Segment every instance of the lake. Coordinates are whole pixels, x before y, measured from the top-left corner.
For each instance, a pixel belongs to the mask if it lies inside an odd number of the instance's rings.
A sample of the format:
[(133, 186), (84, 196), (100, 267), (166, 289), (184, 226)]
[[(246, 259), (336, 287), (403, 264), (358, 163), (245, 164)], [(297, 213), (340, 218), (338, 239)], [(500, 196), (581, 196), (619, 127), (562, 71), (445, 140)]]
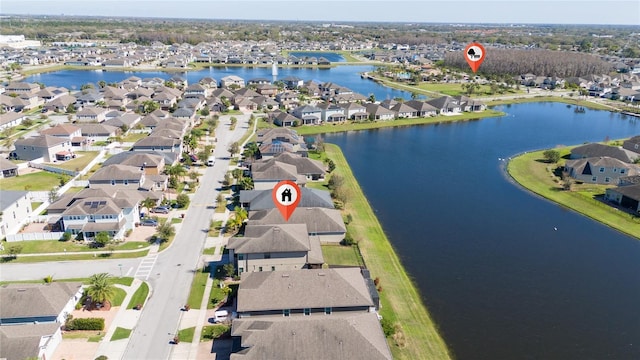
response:
[[(331, 82), (346, 87), (367, 97), (373, 93), (378, 100), (391, 99), (398, 97), (410, 100), (411, 94), (407, 92), (389, 88), (370, 80), (361, 78), (360, 73), (373, 71), (375, 67), (367, 65), (340, 65), (330, 68), (300, 68), (288, 67), (278, 68), (278, 75), (275, 79), (282, 79), (288, 76), (295, 76), (306, 81), (315, 80), (320, 83)], [(108, 83), (119, 82), (132, 76), (136, 76), (141, 78), (158, 77), (166, 80), (173, 76), (176, 72), (150, 71), (131, 72), (92, 70), (64, 70), (54, 72), (37, 74), (27, 77), (24, 81), (31, 82), (41, 82), (48, 86), (60, 86), (73, 90), (79, 90), (82, 85), (89, 83), (96, 84), (100, 81), (104, 81)], [(197, 82), (204, 77), (211, 77), (219, 81), (223, 77), (230, 75), (235, 75), (247, 80), (258, 78), (274, 79), (271, 73), (271, 67), (228, 67), (212, 67), (196, 71), (190, 71), (176, 74), (186, 78), (189, 84)]]
[(531, 194), (509, 180), (505, 173), (503, 159), (524, 151), (625, 137), (640, 134), (640, 123), (635, 119), (593, 109), (579, 115), (561, 103), (531, 103), (500, 107), (509, 116), (466, 122), (404, 128), (394, 128), (326, 135), (325, 141), (338, 144), (342, 149), (391, 242), (418, 288), (446, 342), (457, 359), (640, 359), (640, 242), (578, 214)]

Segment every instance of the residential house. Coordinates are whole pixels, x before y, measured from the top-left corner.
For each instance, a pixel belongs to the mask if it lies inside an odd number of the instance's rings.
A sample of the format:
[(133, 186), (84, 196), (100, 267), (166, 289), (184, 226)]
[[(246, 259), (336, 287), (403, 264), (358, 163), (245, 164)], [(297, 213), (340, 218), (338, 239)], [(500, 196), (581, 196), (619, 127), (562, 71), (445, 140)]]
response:
[(100, 167), (89, 179), (89, 187), (91, 188), (116, 187), (120, 189), (131, 189), (136, 190), (141, 187), (145, 180), (145, 175), (140, 166), (133, 166), (116, 164)]
[(18, 166), (12, 162), (8, 160), (3, 157), (0, 157), (0, 172), (1, 178), (6, 178), (16, 176), (18, 175)]
[(150, 153), (145, 153), (137, 151), (127, 151), (112, 156), (103, 162), (103, 167), (110, 165), (115, 165), (117, 164), (135, 167), (139, 168), (144, 171), (144, 175), (161, 175), (164, 171), (166, 165), (165, 158), (161, 155)]
[(291, 127), (299, 125), (302, 123), (302, 119), (300, 119), (288, 113), (277, 110), (277, 111), (272, 112), (269, 116), (275, 125), (283, 127)]
[(570, 159), (575, 159), (599, 157), (608, 157), (617, 159), (626, 163), (632, 163), (636, 158), (640, 157), (637, 153), (618, 147), (595, 143), (591, 143), (573, 148), (570, 155)]
[(568, 160), (565, 165), (565, 169), (569, 175), (579, 181), (586, 183), (609, 184), (613, 185), (618, 183), (620, 177), (631, 176), (640, 174), (640, 167), (623, 162), (617, 159), (606, 157), (594, 157), (592, 158), (585, 158), (573, 160)]
[(10, 234), (16, 234), (24, 223), (27, 218), (32, 214), (31, 203), (31, 199), (28, 191), (20, 191), (0, 190), (0, 236), (5, 237)]
[(258, 225), (248, 224), (243, 236), (230, 238), (226, 249), (229, 249), (229, 256), (233, 261), (239, 274), (246, 272), (277, 271), (286, 271), (310, 268), (321, 268), (324, 261), (320, 244), (318, 238), (309, 236), (306, 225), (302, 224)]
[(624, 141), (622, 147), (627, 150), (640, 154), (640, 136), (634, 136), (629, 139)]
[(283, 128), (273, 128), (269, 129), (262, 129), (257, 131), (256, 136), (256, 141), (258, 144), (267, 143), (275, 141), (285, 142), (293, 144), (304, 144), (304, 139), (300, 136), (299, 136), (295, 130)]
[(42, 359), (50, 359), (62, 340), (61, 327), (81, 296), (83, 291), (81, 283), (67, 282), (56, 282), (48, 284), (10, 284), (0, 287), (0, 301), (3, 305), (0, 310), (0, 358), (10, 360), (20, 360), (33, 358)]
[(435, 107), (424, 101), (416, 100), (411, 100), (404, 103), (404, 104), (409, 106), (416, 110), (416, 117), (422, 117), (437, 116), (437, 110)]
[(73, 138), (82, 137), (82, 133), (81, 128), (72, 124), (62, 123), (40, 131), (40, 135), (46, 135), (58, 137), (71, 141)]
[(211, 88), (203, 86), (202, 84), (196, 83), (188, 86), (185, 90), (184, 95), (185, 97), (201, 95), (205, 97), (209, 97), (211, 93)]
[(264, 96), (275, 97), (278, 92), (278, 87), (272, 84), (260, 84), (256, 85), (256, 92)]
[(482, 111), (486, 110), (486, 104), (479, 100), (470, 98), (466, 96), (460, 95), (453, 98), (460, 104), (462, 111), (467, 112), (471, 112)]
[(108, 197), (89, 197), (73, 202), (61, 215), (63, 230), (74, 235), (81, 235), (85, 241), (92, 241), (99, 232), (107, 232), (111, 238), (117, 240), (123, 239), (125, 231), (128, 230), (127, 223), (123, 213), (123, 209), (114, 202), (114, 200)]
[(122, 133), (121, 129), (117, 127), (104, 124), (92, 123), (88, 123), (86, 124), (79, 124), (80, 129), (83, 137), (87, 138), (89, 142), (105, 142), (109, 141), (113, 138), (118, 136)]
[(48, 111), (59, 112), (66, 112), (71, 105), (75, 104), (77, 100), (74, 96), (66, 94), (56, 98), (44, 104), (43, 108)]
[(396, 118), (416, 118), (418, 113), (417, 110), (410, 106), (404, 103), (400, 102), (391, 107), (390, 110), (394, 112)]
[(372, 313), (377, 310), (368, 284), (361, 272), (360, 268), (330, 268), (328, 269), (317, 269), (282, 271), (244, 272), (241, 283), (238, 289), (237, 304), (238, 319), (259, 318), (263, 319), (289, 317), (317, 317), (344, 315), (348, 313)]
[(332, 123), (343, 122), (347, 120), (347, 115), (346, 117), (344, 108), (338, 105), (330, 103), (323, 103), (317, 104), (317, 108), (321, 109), (321, 122)]
[(296, 108), (292, 110), (292, 114), (298, 118), (302, 120), (302, 124), (309, 125), (317, 125), (321, 124), (322, 120), (322, 109), (312, 105), (304, 105)]
[(630, 185), (620, 186), (613, 188), (609, 188), (605, 190), (605, 199), (618, 205), (622, 207), (631, 210), (635, 214), (640, 213), (640, 184)]
[(459, 103), (455, 98), (448, 96), (441, 97), (426, 101), (428, 104), (436, 108), (439, 114), (446, 115), (454, 115), (462, 113), (462, 108)]
[(182, 153), (182, 140), (180, 139), (157, 137), (159, 136), (149, 136), (139, 140), (132, 145), (131, 151), (155, 151), (168, 152), (180, 154)]
[(41, 90), (40, 85), (35, 83), (19, 82), (11, 82), (5, 86), (5, 92), (8, 94), (14, 93), (19, 95), (22, 94), (35, 94)]
[(278, 209), (261, 210), (249, 212), (249, 223), (259, 225), (296, 224), (306, 224), (310, 235), (318, 235), (322, 244), (338, 244), (343, 240), (346, 232), (346, 228), (339, 210), (323, 208), (302, 208), (298, 207), (291, 216), (288, 221), (285, 221)]
[(306, 184), (306, 177), (297, 173), (295, 165), (286, 164), (278, 161), (274, 161), (266, 166), (260, 166), (256, 169), (252, 170), (252, 177), (254, 184), (254, 188), (257, 190), (266, 190), (273, 189), (274, 186), (281, 181), (288, 180), (295, 182), (299, 185), (303, 185)]
[(260, 155), (262, 159), (269, 159), (275, 156), (284, 152), (296, 153), (306, 158), (308, 150), (305, 144), (294, 144), (287, 142), (283, 142), (275, 140), (274, 141), (260, 144), (259, 147)]
[(26, 114), (17, 113), (12, 111), (8, 111), (8, 112), (0, 114), (0, 130), (3, 130), (7, 128), (14, 127), (20, 125), (22, 121), (26, 118)]
[[(248, 210), (258, 211), (259, 210), (266, 210), (275, 208), (276, 206), (273, 200), (272, 190), (241, 190), (239, 197), (240, 206)], [(334, 204), (329, 192), (317, 189), (306, 187), (302, 187), (300, 200), (298, 207), (303, 208), (318, 207), (331, 209), (335, 208)]]
[(102, 122), (106, 120), (106, 115), (109, 111), (108, 109), (99, 107), (86, 107), (76, 113), (76, 121), (84, 123), (98, 123)]
[(297, 174), (304, 175), (307, 180), (313, 181), (324, 180), (326, 173), (325, 165), (320, 161), (311, 159), (307, 157), (303, 157), (297, 154), (288, 152), (283, 152), (270, 159), (257, 161), (252, 164), (251, 169), (253, 171), (260, 171), (268, 168), (272, 166), (277, 162), (288, 164), (295, 166)]
[[(230, 356), (230, 360), (257, 360), (265, 358), (280, 359), (299, 359), (314, 360), (337, 359), (364, 360), (388, 360), (393, 359), (376, 313), (347, 312), (338, 316), (276, 317), (247, 317), (234, 320), (232, 324), (231, 336), (239, 339), (239, 345)], [(311, 309), (302, 311), (311, 313)], [(327, 312), (332, 312), (328, 307)]]
[(38, 136), (16, 140), (14, 144), (15, 148), (13, 154), (15, 158), (23, 160), (34, 160), (42, 158), (44, 162), (51, 162), (55, 161), (57, 153), (72, 151), (70, 140), (63, 138), (46, 135), (40, 135)]
[(362, 121), (368, 119), (368, 115), (366, 111), (366, 107), (358, 103), (354, 102), (343, 104), (339, 104), (344, 110), (344, 112), (347, 118), (354, 121)]
[(379, 104), (369, 103), (365, 105), (369, 118), (374, 120), (381, 121), (387, 121), (395, 119), (395, 112), (386, 108)]
[(228, 88), (232, 87), (241, 88), (245, 87), (245, 81), (241, 77), (234, 75), (230, 75), (222, 78), (220, 82), (220, 87), (224, 88)]

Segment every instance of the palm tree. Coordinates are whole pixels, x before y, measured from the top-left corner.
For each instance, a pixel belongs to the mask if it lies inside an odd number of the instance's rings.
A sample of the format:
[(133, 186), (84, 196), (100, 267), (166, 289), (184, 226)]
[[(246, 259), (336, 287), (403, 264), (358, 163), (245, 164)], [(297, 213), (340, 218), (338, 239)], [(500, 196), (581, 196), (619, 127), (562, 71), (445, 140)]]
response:
[(149, 213), (150, 209), (156, 205), (156, 200), (152, 199), (149, 197), (148, 197), (141, 203), (142, 207), (147, 209), (147, 213)]
[(89, 280), (89, 287), (86, 289), (87, 295), (91, 297), (93, 303), (103, 303), (101, 304), (110, 303), (111, 299), (115, 296), (116, 289), (111, 280), (111, 275), (107, 273), (99, 273), (91, 276)]
[(186, 170), (182, 164), (175, 164), (177, 165), (170, 166), (165, 169), (166, 173), (171, 176), (177, 177), (179, 179), (186, 174)]

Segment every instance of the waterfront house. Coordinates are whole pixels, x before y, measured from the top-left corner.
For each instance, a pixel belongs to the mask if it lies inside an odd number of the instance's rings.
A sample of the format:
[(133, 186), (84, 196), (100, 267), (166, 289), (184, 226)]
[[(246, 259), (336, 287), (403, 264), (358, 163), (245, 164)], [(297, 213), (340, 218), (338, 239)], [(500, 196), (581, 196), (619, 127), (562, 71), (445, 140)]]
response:
[(437, 116), (437, 110), (435, 107), (424, 101), (416, 100), (411, 100), (404, 103), (404, 104), (409, 106), (416, 110), (416, 117), (422, 117)]
[(243, 237), (231, 237), (226, 248), (229, 249), (229, 256), (233, 261), (238, 274), (246, 272), (277, 271), (286, 271), (313, 268), (321, 268), (324, 261), (320, 244), (318, 238), (309, 236), (306, 225), (302, 224), (258, 225), (247, 224)]
[(626, 163), (632, 163), (636, 158), (640, 157), (639, 155), (623, 148), (611, 146), (596, 143), (592, 143), (573, 148), (570, 155), (570, 159), (575, 159), (597, 157), (608, 157), (617, 159)]
[(634, 136), (629, 139), (624, 141), (622, 148), (631, 151), (635, 153), (640, 154), (640, 136)]
[(285, 221), (278, 209), (273, 209), (253, 211), (249, 211), (249, 224), (271, 225), (282, 224), (306, 224), (310, 235), (318, 235), (322, 244), (338, 244), (343, 240), (346, 232), (346, 228), (339, 210), (324, 208), (302, 208), (298, 207), (291, 216), (288, 221)]
[(366, 313), (375, 312), (376, 308), (369, 286), (359, 268), (332, 268), (328, 269), (315, 269), (283, 271), (246, 272), (242, 274), (242, 280), (238, 289), (237, 310), (239, 319), (247, 318), (296, 317), (336, 316), (348, 313)]
[[(240, 206), (248, 210), (266, 210), (275, 208), (276, 206), (272, 199), (272, 190), (241, 190), (239, 197)], [(302, 187), (301, 189), (301, 198), (298, 207), (303, 208), (316, 207), (327, 208), (331, 209), (335, 208), (334, 204), (329, 192), (317, 189)]]
[(486, 110), (486, 104), (482, 101), (470, 98), (466, 96), (460, 95), (453, 98), (460, 104), (462, 111), (467, 112), (473, 112), (482, 111)]
[(220, 84), (220, 87), (225, 88), (241, 88), (245, 87), (245, 81), (241, 77), (234, 75), (231, 75), (221, 78)]
[(320, 161), (301, 156), (301, 155), (290, 152), (283, 152), (276, 155), (271, 159), (265, 159), (254, 162), (251, 167), (251, 171), (259, 171), (271, 167), (277, 162), (288, 164), (295, 166), (297, 174), (305, 176), (307, 180), (314, 181), (323, 181), (327, 172), (323, 163)]
[(609, 184), (613, 185), (618, 183), (620, 177), (631, 176), (640, 174), (640, 168), (636, 165), (626, 163), (614, 158), (606, 157), (592, 157), (573, 160), (568, 160), (565, 165), (565, 169), (569, 175), (579, 181), (586, 183)]
[(291, 127), (299, 125), (302, 123), (302, 119), (300, 119), (288, 113), (280, 111), (281, 110), (277, 110), (269, 114), (270, 119), (275, 125), (283, 127)]
[[(249, 317), (233, 320), (231, 334), (237, 340), (238, 348), (232, 349), (231, 360), (240, 360), (259, 359), (266, 355), (270, 358), (277, 359), (300, 359), (313, 360), (336, 359), (365, 360), (391, 360), (392, 356), (381, 328), (377, 314), (371, 313), (349, 312), (339, 316), (273, 317)], [(311, 310), (303, 309), (303, 313), (307, 312), (311, 315)]]
[(324, 103), (317, 104), (317, 108), (321, 109), (321, 122), (332, 123), (342, 122), (346, 121), (347, 117), (345, 114), (345, 110), (340, 106), (336, 104), (324, 102)]
[(387, 121), (395, 119), (395, 113), (391, 110), (388, 109), (379, 104), (369, 103), (365, 105), (369, 118), (374, 120), (381, 121)]
[(454, 115), (462, 113), (462, 108), (459, 103), (455, 98), (448, 96), (444, 96), (438, 98), (432, 99), (427, 101), (428, 104), (436, 108), (439, 114), (444, 115)]
[(613, 188), (609, 188), (605, 190), (605, 199), (631, 211), (635, 214), (640, 213), (640, 184), (635, 184), (631, 185), (620, 186)]
[(295, 165), (286, 164), (278, 161), (274, 161), (263, 167), (253, 168), (251, 175), (254, 183), (254, 188), (257, 190), (266, 190), (273, 189), (274, 186), (281, 181), (286, 180), (292, 181), (303, 187), (306, 182), (306, 177), (297, 173)]
[(292, 110), (292, 114), (298, 118), (302, 120), (302, 124), (309, 125), (317, 125), (321, 124), (322, 120), (321, 121), (322, 115), (322, 109), (312, 105), (304, 105), (296, 108)]
[(56, 158), (56, 153), (68, 151), (71, 152), (71, 143), (68, 139), (46, 135), (40, 135), (38, 136), (15, 140), (15, 149), (13, 153), (15, 158), (23, 160), (33, 160), (42, 158), (44, 162), (53, 162)]
[(358, 103), (354, 102), (343, 104), (339, 104), (344, 110), (344, 112), (347, 118), (354, 121), (362, 121), (368, 119), (368, 115), (366, 111), (366, 107)]
[(395, 117), (398, 118), (413, 118), (417, 117), (417, 110), (410, 106), (404, 103), (401, 102), (396, 104), (389, 108), (389, 109), (395, 113)]

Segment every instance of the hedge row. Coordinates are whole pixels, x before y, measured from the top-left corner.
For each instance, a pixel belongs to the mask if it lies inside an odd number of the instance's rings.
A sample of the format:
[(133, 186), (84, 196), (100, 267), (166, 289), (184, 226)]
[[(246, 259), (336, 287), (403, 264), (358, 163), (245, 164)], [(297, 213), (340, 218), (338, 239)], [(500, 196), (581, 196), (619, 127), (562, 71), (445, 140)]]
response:
[(67, 321), (66, 326), (65, 325), (66, 330), (104, 330), (105, 324), (105, 318), (79, 318), (78, 319), (74, 319)]

